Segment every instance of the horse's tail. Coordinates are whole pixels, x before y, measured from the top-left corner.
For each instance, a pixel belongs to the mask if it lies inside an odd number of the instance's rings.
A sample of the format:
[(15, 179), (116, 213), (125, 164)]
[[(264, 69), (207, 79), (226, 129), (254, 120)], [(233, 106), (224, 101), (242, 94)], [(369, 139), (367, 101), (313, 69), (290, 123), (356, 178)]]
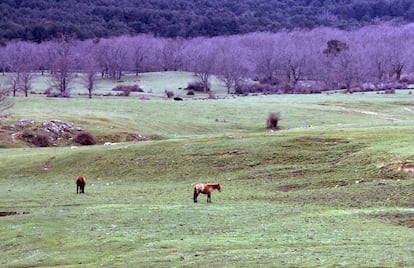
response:
[(197, 202), (197, 196), (198, 196), (197, 192), (197, 188), (195, 187), (194, 186), (194, 190), (193, 201), (196, 202)]

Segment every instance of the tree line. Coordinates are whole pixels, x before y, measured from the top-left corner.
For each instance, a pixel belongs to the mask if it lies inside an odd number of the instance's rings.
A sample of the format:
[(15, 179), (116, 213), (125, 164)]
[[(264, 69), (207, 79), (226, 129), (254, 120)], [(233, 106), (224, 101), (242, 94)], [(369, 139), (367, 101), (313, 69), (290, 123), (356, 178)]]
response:
[(126, 72), (138, 75), (143, 72), (162, 71), (186, 71), (194, 73), (200, 90), (206, 92), (210, 90), (209, 80), (214, 75), (221, 79), (229, 93), (246, 94), (255, 92), (270, 93), (312, 93), (341, 88), (351, 91), (381, 90), (404, 86), (396, 83), (413, 81), (414, 63), (414, 24), (399, 25), (379, 24), (348, 31), (331, 28), (318, 28), (311, 30), (295, 30), (276, 33), (260, 32), (238, 35), (215, 37), (200, 37), (188, 39), (178, 38), (166, 38), (144, 35), (89, 39), (82, 41), (67, 35), (40, 44), (22, 41), (12, 41), (0, 48), (0, 70), (4, 73), (9, 72), (10, 79), (7, 84), (13, 95), (21, 91), (27, 96), (30, 92), (34, 73), (48, 72), (51, 77), (51, 88), (61, 96), (69, 96), (72, 83), (76, 73), (83, 73), (84, 85), (92, 98), (96, 78), (120, 80)]
[(84, 40), (97, 37), (105, 38), (124, 35), (135, 35), (145, 33), (167, 38), (184, 37), (236, 35), (262, 31), (275, 32), (285, 29), (304, 28), (311, 29), (324, 26), (346, 29), (358, 27), (380, 21), (396, 20), (402, 22), (414, 22), (414, 3), (410, 0), (334, 0), (330, 1), (316, 0), (243, 0), (239, 1), (229, 0), (203, 0), (199, 1), (185, 0), (154, 0), (150, 1), (134, 0), (67, 0), (63, 1), (55, 0), (1, 0), (0, 5), (0, 40), (22, 40), (36, 42), (42, 42), (56, 38), (62, 34), (74, 35), (79, 39)]

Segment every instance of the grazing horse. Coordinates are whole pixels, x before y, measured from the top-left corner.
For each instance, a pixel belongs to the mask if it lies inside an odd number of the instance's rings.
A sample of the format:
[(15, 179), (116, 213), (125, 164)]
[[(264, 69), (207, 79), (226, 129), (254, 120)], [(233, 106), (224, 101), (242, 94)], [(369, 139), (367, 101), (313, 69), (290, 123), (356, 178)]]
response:
[(207, 194), (207, 202), (210, 203), (211, 203), (211, 194), (215, 188), (216, 189), (220, 192), (221, 192), (221, 185), (218, 183), (209, 183), (205, 184), (199, 183), (201, 184), (196, 184), (194, 187), (194, 194), (193, 199), (195, 204), (197, 202), (197, 198), (200, 193)]
[(82, 176), (78, 176), (76, 179), (77, 190), (77, 194), (80, 193), (84, 193), (84, 190), (86, 182), (86, 178)]

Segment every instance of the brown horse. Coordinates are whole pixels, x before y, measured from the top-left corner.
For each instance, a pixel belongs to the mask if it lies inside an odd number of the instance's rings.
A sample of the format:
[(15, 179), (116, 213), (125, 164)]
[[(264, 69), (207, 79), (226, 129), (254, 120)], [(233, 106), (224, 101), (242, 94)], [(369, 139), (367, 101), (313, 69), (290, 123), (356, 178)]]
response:
[(414, 164), (412, 163), (404, 163), (400, 164), (400, 165), (398, 169), (398, 171), (402, 171), (410, 173), (413, 175), (414, 175)]
[(205, 184), (199, 183), (201, 184), (196, 184), (194, 187), (194, 194), (193, 199), (195, 204), (197, 202), (197, 198), (200, 193), (207, 194), (207, 202), (210, 203), (211, 203), (211, 194), (215, 188), (216, 189), (220, 192), (221, 192), (221, 185), (218, 183), (209, 183)]
[(77, 190), (77, 194), (80, 193), (84, 193), (84, 190), (86, 182), (86, 178), (83, 176), (78, 176), (76, 179)]

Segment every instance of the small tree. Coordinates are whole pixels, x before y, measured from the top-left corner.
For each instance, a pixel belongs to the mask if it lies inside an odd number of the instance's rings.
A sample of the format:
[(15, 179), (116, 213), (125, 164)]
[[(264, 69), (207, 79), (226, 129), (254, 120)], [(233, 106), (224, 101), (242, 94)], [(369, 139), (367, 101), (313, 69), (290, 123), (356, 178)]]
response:
[(0, 82), (0, 116), (7, 110), (11, 108), (13, 106), (13, 102), (10, 100), (9, 95), (9, 90), (2, 87), (2, 85)]
[(32, 81), (34, 77), (33, 73), (29, 72), (30, 71), (26, 71), (21, 73), (20, 78), (21, 89), (22, 89), (25, 95), (27, 98), (30, 91), (32, 88)]
[(74, 76), (72, 75), (71, 70), (73, 67), (73, 38), (70, 36), (62, 36), (60, 39), (54, 42), (50, 52), (53, 59), (51, 73), (52, 71), (52, 77), (50, 81), (51, 87), (57, 89), (60, 93), (60, 97), (70, 97), (70, 87), (73, 81)]

